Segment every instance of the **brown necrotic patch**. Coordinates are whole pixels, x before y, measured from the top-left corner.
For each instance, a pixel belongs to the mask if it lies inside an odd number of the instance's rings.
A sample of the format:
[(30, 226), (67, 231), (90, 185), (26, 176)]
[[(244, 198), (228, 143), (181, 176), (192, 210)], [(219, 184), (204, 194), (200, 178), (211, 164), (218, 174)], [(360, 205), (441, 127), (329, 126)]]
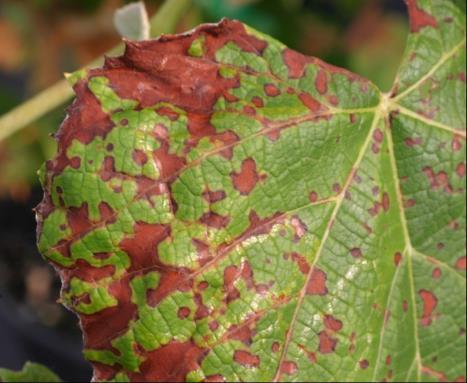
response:
[(250, 322), (249, 320), (247, 324), (241, 325), (231, 325), (227, 331), (228, 339), (238, 340), (248, 346), (252, 344), (255, 333), (252, 327), (255, 321)]
[(406, 145), (410, 147), (414, 147), (422, 144), (422, 138), (420, 137), (407, 137), (404, 141)]
[(441, 269), (438, 267), (437, 267), (432, 270), (432, 277), (435, 279), (439, 279), (441, 277), (442, 273)]
[(260, 177), (257, 171), (255, 159), (251, 158), (246, 158), (248, 159), (243, 160), (241, 166), (241, 170), (238, 172), (232, 172), (231, 175), (233, 186), (243, 195), (248, 195), (254, 188), (260, 179)]
[(310, 266), (308, 262), (304, 256), (296, 252), (293, 252), (289, 253), (285, 253), (284, 256), (285, 261), (290, 259), (296, 263), (301, 273), (307, 275), (310, 269)]
[(226, 302), (227, 304), (234, 300), (239, 298), (240, 294), (239, 290), (235, 286), (238, 280), (243, 280), (245, 284), (248, 289), (254, 289), (255, 285), (253, 279), (253, 271), (250, 264), (247, 260), (243, 260), (240, 266), (231, 265), (225, 268), (224, 273), (224, 290), (226, 294)]
[(466, 269), (466, 261), (467, 257), (465, 256), (463, 256), (458, 258), (455, 264), (455, 266), (458, 270), (465, 271)]
[(318, 195), (315, 191), (311, 191), (309, 194), (309, 199), (311, 203), (313, 203), (317, 201), (318, 199)]
[(279, 88), (275, 85), (271, 83), (268, 83), (264, 85), (264, 91), (267, 96), (272, 97), (278, 96), (280, 93), (280, 92)]
[(164, 382), (185, 381), (188, 373), (195, 370), (199, 369), (202, 361), (208, 350), (198, 346), (191, 341), (181, 342), (173, 341), (153, 351), (144, 353), (145, 360), (140, 366), (138, 372), (129, 374), (132, 381), (149, 382)]
[(465, 177), (466, 173), (466, 164), (463, 162), (459, 163), (458, 164), (456, 167), (456, 171), (457, 175), (461, 178)]
[(321, 112), (326, 110), (326, 108), (314, 98), (310, 95), (307, 93), (299, 93), (299, 98), (301, 101), (312, 113), (316, 113)]
[(453, 189), (449, 181), (448, 174), (444, 171), (435, 172), (431, 167), (427, 166), (423, 168), (423, 172), (427, 177), (430, 183), (433, 190), (443, 190), (447, 193), (452, 193)]
[(423, 304), (423, 315), (420, 321), (422, 326), (427, 326), (431, 324), (433, 319), (433, 313), (438, 303), (437, 297), (431, 292), (425, 289), (421, 289), (419, 292), (419, 295), (422, 300)]
[(219, 229), (224, 228), (227, 226), (230, 221), (230, 217), (228, 216), (222, 216), (214, 212), (210, 211), (202, 215), (201, 219), (200, 217), (200, 222), (208, 226)]
[(298, 367), (296, 363), (295, 362), (286, 360), (282, 362), (280, 367), (280, 371), (282, 374), (291, 375), (295, 374), (298, 370)]
[(394, 255), (394, 262), (395, 266), (398, 266), (399, 265), (402, 258), (402, 256), (401, 252), (396, 252)]
[(327, 314), (326, 316), (325, 314), (323, 321), (325, 328), (331, 331), (336, 332), (340, 331), (342, 329), (343, 325), (342, 321), (329, 314)]
[(327, 93), (327, 73), (322, 69), (318, 71), (315, 81), (315, 86), (317, 90), (320, 94), (324, 94)]
[(234, 353), (234, 361), (237, 363), (247, 367), (259, 367), (260, 363), (260, 357), (249, 352), (245, 350), (236, 350)]
[(422, 28), (429, 27), (437, 28), (438, 24), (436, 19), (418, 6), (417, 0), (406, 0), (408, 8), (410, 21), (410, 26), (411, 32), (415, 33), (419, 32)]
[(355, 258), (360, 258), (362, 256), (362, 252), (360, 248), (352, 248), (350, 251), (351, 256)]
[(363, 359), (359, 361), (359, 365), (361, 369), (367, 369), (369, 366), (369, 361), (367, 359)]
[(147, 163), (148, 159), (147, 155), (144, 151), (135, 149), (132, 154), (132, 157), (135, 163), (141, 166), (142, 166)]
[(326, 295), (328, 291), (326, 284), (327, 277), (325, 272), (315, 266), (312, 271), (306, 287), (306, 293), (309, 295)]
[(327, 333), (326, 331), (321, 331), (319, 334), (319, 342), (318, 351), (322, 354), (328, 354), (334, 352), (338, 341)]

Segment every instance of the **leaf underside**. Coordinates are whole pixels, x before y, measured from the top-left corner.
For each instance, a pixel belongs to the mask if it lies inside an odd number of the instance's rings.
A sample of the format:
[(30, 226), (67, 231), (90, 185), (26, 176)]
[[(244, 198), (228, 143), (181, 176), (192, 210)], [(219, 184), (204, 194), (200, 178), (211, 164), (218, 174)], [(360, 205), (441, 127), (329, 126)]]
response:
[(57, 134), (59, 149), (55, 158), (47, 162), (40, 173), (46, 195), (37, 210), (39, 249), (57, 269), (63, 281), (62, 302), (79, 316), (84, 335), (86, 358), (93, 363), (95, 380), (176, 381), (381, 381), (452, 380), (465, 378), (465, 272), (465, 165), (465, 4), (452, 0), (408, 0), (411, 29), (405, 54), (391, 94), (383, 94), (366, 79), (288, 49), (280, 43), (236, 21), (223, 20), (218, 24), (202, 25), (190, 33), (141, 42), (127, 42), (124, 56), (107, 59), (104, 67), (75, 75), (76, 99)]

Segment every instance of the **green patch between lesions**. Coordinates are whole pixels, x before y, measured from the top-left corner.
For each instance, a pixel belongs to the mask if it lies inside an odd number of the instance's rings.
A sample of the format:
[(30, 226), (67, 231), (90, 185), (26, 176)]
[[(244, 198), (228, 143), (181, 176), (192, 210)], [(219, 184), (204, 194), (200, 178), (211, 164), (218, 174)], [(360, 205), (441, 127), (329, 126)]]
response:
[(112, 278), (105, 278), (93, 283), (84, 281), (77, 278), (72, 278), (68, 290), (62, 294), (62, 298), (65, 304), (80, 313), (85, 314), (93, 314), (107, 308), (117, 306), (118, 302), (116, 298), (109, 293), (109, 286), (112, 281)]
[(149, 352), (173, 341), (185, 342), (192, 337), (196, 326), (193, 318), (196, 308), (192, 292), (175, 292), (166, 297), (154, 307), (148, 304), (148, 292), (156, 289), (160, 278), (158, 272), (150, 272), (144, 275), (134, 277), (130, 282), (132, 293), (132, 301), (137, 305), (138, 309), (134, 319), (128, 324), (128, 331), (111, 341), (112, 345), (119, 353), (115, 353), (108, 350), (89, 349), (85, 350), (85, 355), (88, 360), (99, 362), (109, 365), (120, 364), (126, 371), (138, 372), (140, 364), (144, 361), (144, 356), (137, 352), (136, 344)]
[(205, 37), (206, 36), (202, 35), (201, 36), (195, 39), (190, 46), (188, 50), (188, 54), (193, 57), (202, 57), (204, 53)]
[[(194, 339), (201, 345), (210, 346), (220, 340), (232, 325), (240, 325), (259, 312), (266, 312), (284, 297), (295, 297), (304, 283), (307, 271), (319, 246), (318, 236), (324, 229), (326, 217), (330, 214), (331, 208), (322, 204), (321, 206), (310, 206), (273, 224), (266, 232), (251, 236), (216, 254), (216, 260), (196, 276), (196, 285), (204, 283), (208, 285), (201, 293), (203, 304), (213, 313), (208, 317), (199, 321), (197, 334)], [(218, 328), (213, 329), (210, 324), (215, 319)], [(226, 284), (226, 280), (233, 276), (234, 280)]]

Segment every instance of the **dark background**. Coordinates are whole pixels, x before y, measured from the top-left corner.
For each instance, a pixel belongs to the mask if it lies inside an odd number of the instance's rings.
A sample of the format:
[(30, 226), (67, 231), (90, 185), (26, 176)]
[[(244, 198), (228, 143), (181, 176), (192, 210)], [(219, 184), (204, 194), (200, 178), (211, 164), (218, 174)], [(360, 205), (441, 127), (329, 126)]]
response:
[[(32, 209), (42, 198), (36, 174), (39, 165), (55, 152), (55, 142), (49, 137), (65, 116), (63, 106), (0, 143), (0, 367), (19, 369), (27, 359), (45, 364), (66, 381), (90, 380), (92, 371), (81, 355), (82, 341), (76, 317), (56, 302), (59, 295), (60, 283), (52, 268), (41, 259), (35, 244), (35, 221)], [(240, 19), (257, 29), (272, 35), (296, 50), (319, 57), (333, 64), (344, 67), (369, 78), (384, 90), (389, 90), (404, 48), (407, 30), (406, 10), (401, 0), (195, 0), (192, 7), (180, 21), (177, 30), (184, 31), (202, 22), (212, 22), (224, 17)], [(61, 78), (63, 72), (70, 72), (91, 61), (116, 44), (120, 40), (112, 24), (113, 11), (129, 1), (115, 0), (0, 0), (0, 115)], [(146, 4), (150, 15), (156, 11), (161, 2), (147, 0)]]

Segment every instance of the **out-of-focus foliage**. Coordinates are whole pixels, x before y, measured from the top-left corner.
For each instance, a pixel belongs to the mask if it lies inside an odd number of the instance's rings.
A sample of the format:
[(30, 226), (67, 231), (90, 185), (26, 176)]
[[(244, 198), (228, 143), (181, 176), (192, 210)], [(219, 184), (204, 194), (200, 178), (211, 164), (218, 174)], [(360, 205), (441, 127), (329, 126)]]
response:
[(4, 368), (0, 368), (0, 380), (3, 382), (50, 382), (48, 383), (56, 382), (60, 382), (58, 376), (47, 368), (39, 364), (27, 362), (21, 371), (12, 371)]

